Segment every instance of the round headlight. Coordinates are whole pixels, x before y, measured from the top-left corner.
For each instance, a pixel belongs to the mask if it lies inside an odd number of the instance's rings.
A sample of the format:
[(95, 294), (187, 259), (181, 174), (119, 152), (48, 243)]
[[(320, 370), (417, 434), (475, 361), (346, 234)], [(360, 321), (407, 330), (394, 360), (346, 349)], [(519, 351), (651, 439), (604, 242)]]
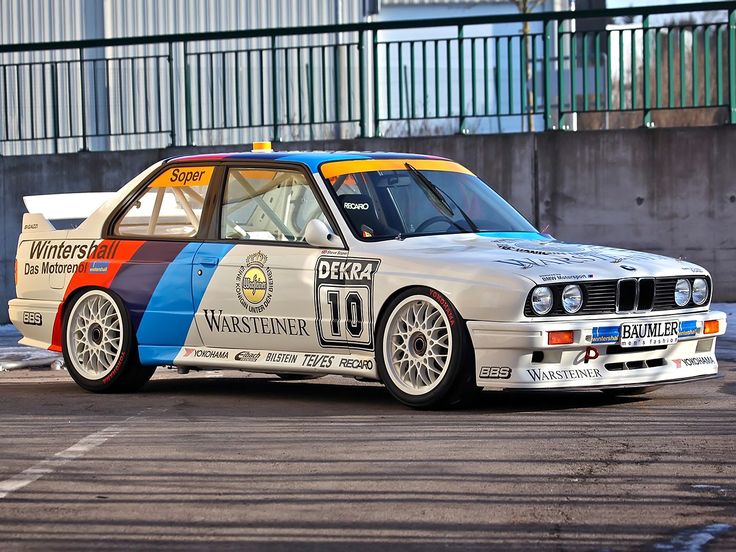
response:
[(675, 288), (674, 297), (676, 305), (682, 307), (688, 304), (690, 300), (691, 296), (691, 289), (690, 282), (685, 279), (678, 279)]
[(703, 305), (706, 301), (708, 297), (709, 290), (707, 281), (703, 278), (697, 278), (693, 281), (692, 288), (692, 296), (693, 302), (697, 305)]
[(583, 303), (583, 295), (580, 286), (572, 284), (574, 285), (568, 285), (563, 289), (562, 296), (562, 302), (564, 310), (568, 313), (573, 314), (579, 311)]
[(535, 313), (539, 315), (545, 315), (551, 311), (553, 304), (553, 295), (552, 290), (548, 287), (543, 286), (535, 289), (532, 294), (532, 307)]

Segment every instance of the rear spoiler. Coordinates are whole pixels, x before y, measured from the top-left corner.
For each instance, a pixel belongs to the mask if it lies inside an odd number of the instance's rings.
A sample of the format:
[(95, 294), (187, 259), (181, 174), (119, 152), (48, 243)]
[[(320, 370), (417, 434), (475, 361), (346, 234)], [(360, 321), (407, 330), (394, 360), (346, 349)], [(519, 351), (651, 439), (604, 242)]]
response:
[(55, 229), (49, 221), (54, 220), (73, 220), (86, 219), (115, 194), (114, 192), (88, 192), (86, 193), (71, 193), (24, 196), (24, 202), (28, 213), (24, 214), (23, 221), (23, 232), (39, 232), (50, 231)]

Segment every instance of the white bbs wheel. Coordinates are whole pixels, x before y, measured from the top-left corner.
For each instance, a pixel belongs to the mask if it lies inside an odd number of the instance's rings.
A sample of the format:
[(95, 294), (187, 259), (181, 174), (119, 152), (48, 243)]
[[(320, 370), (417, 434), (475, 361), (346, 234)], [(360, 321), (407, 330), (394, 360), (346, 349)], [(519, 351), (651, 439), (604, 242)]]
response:
[(419, 408), (457, 405), (474, 397), (478, 389), (475, 385), (474, 357), (464, 322), (455, 308), (442, 293), (428, 287), (415, 287), (399, 293), (384, 307), (377, 331), (377, 366), (381, 380), (392, 395), (404, 404)]
[(395, 385), (404, 392), (411, 395), (424, 395), (439, 385), (443, 378), (447, 373), (452, 352), (453, 342), (448, 316), (437, 302), (428, 296), (416, 295), (405, 299), (394, 309), (389, 318), (387, 330), (384, 335), (384, 359), (388, 373)]
[(101, 380), (110, 374), (120, 359), (122, 351), (122, 314), (116, 302), (107, 294), (97, 289), (86, 293), (75, 302), (70, 312), (66, 338), (69, 355), (73, 368), (85, 378), (91, 380)]
[(135, 337), (128, 313), (122, 300), (112, 292), (104, 289), (90, 289), (71, 299), (64, 311), (62, 351), (69, 374), (85, 390), (99, 392), (133, 391), (138, 389), (146, 383), (154, 373), (156, 366), (143, 366), (139, 364)]

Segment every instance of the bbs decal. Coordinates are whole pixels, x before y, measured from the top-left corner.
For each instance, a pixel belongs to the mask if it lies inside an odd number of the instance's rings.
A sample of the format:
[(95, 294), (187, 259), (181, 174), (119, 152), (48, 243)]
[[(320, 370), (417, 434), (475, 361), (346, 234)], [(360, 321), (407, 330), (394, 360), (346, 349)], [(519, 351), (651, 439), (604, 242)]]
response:
[(372, 350), (374, 345), (373, 340), (374, 329), (373, 312), (373, 282), (380, 263), (379, 259), (349, 258), (328, 255), (318, 257), (315, 271), (316, 313), (319, 344), (324, 347), (354, 347)]

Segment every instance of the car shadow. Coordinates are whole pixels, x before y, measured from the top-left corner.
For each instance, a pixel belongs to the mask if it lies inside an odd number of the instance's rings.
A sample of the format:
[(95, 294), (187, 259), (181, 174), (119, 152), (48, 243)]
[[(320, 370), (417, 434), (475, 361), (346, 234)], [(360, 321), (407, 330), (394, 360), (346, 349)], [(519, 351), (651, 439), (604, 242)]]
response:
[[(214, 398), (220, 403), (246, 399), (250, 408), (259, 405), (281, 409), (288, 408), (290, 404), (306, 414), (316, 411), (323, 414), (375, 414), (379, 412), (420, 411), (404, 406), (394, 399), (381, 384), (356, 384), (335, 382), (335, 378), (306, 381), (287, 381), (268, 377), (256, 378), (184, 376), (180, 378), (155, 379), (149, 382), (142, 391), (146, 396), (164, 395), (171, 398)], [(446, 412), (523, 412), (565, 410), (642, 402), (650, 399), (644, 396), (618, 397), (605, 394), (599, 391), (485, 391), (469, 404), (456, 407), (441, 409)]]

